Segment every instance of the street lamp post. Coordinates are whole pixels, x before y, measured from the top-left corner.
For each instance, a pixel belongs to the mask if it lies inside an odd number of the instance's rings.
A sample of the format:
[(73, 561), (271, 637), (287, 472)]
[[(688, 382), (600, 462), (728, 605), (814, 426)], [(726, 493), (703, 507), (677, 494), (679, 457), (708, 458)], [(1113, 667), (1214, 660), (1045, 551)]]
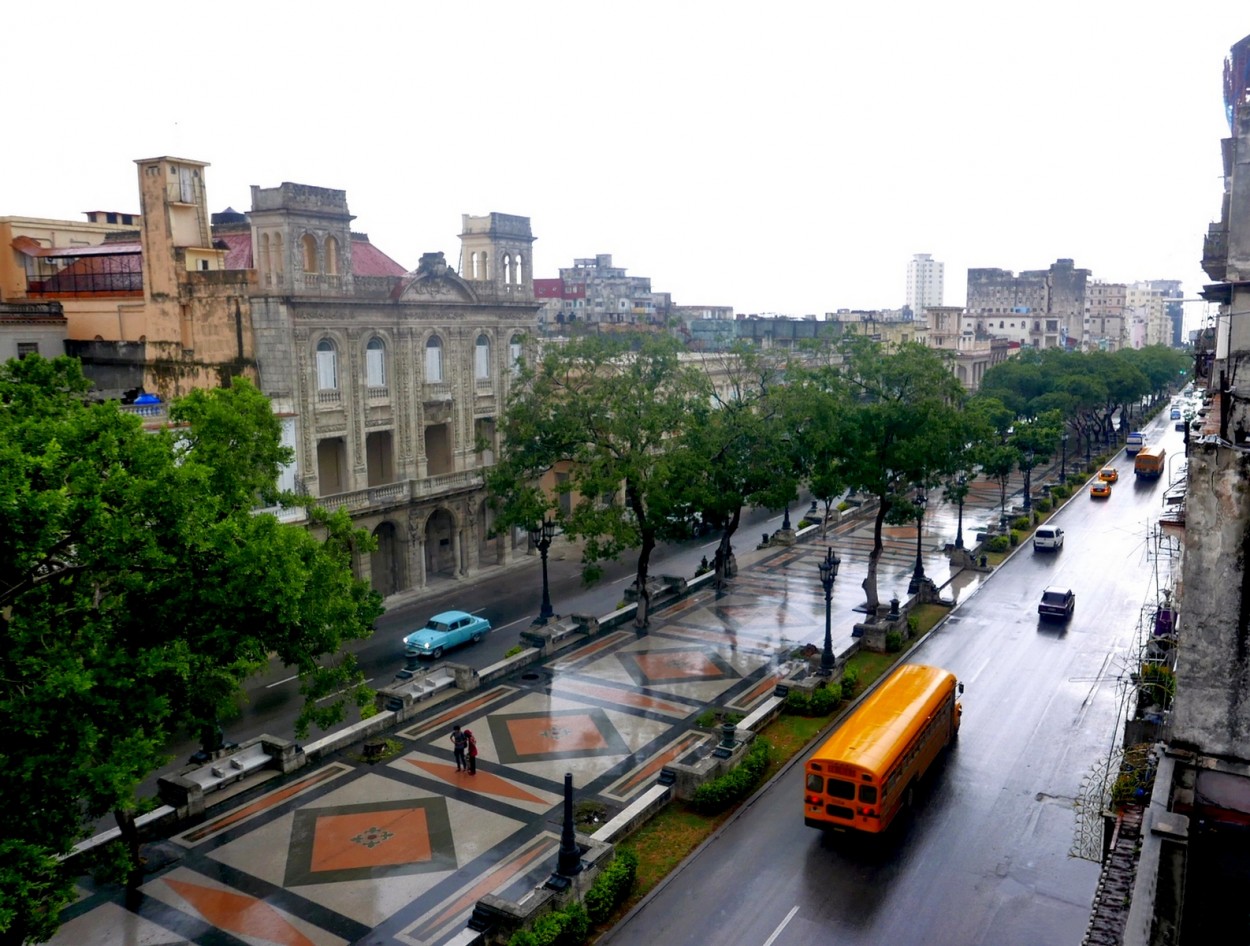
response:
[(922, 557), (922, 523), (927, 499), (924, 493), (920, 491), (913, 500), (917, 524), (917, 541), (915, 565), (912, 578), (909, 584), (909, 593), (914, 593), (919, 590), (920, 584), (925, 578)]
[(1062, 435), (1061, 439), (1062, 447), (1062, 458), (1060, 484), (1066, 484), (1066, 457), (1069, 434), (1066, 430)]
[(826, 608), (824, 645), (821, 658), (820, 675), (827, 677), (832, 675), (835, 661), (832, 648), (831, 627), (831, 598), (833, 585), (840, 565), (840, 560), (835, 554), (832, 547), (827, 547), (827, 556), (818, 563), (820, 579), (824, 592)]
[(540, 553), (542, 568), (542, 600), (539, 615), (533, 622), (533, 626), (540, 626), (545, 625), (554, 613), (550, 600), (547, 563), (548, 559), (548, 552), (555, 533), (555, 523), (549, 519), (545, 519), (541, 524), (530, 530), (529, 535), (531, 541)]
[(958, 517), (957, 534), (955, 542), (955, 548), (963, 549), (962, 519), (964, 502), (967, 489), (967, 480), (965, 476), (960, 476), (957, 481), (958, 485)]
[(1033, 467), (1035, 457), (1032, 449), (1025, 452), (1024, 491), (1023, 508), (1026, 515), (1032, 510), (1031, 496), (1031, 471)]
[(783, 522), (781, 527), (783, 531), (791, 531), (791, 523), (789, 515), (789, 506), (787, 502), (784, 508)]

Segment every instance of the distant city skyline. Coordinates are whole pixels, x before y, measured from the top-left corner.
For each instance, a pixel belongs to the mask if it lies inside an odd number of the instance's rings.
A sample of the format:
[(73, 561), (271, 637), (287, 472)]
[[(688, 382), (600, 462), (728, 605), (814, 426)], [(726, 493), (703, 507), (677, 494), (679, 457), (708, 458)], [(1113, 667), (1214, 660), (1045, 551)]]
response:
[[(33, 83), (28, 113), (64, 119), (10, 140), (0, 157), (0, 214), (81, 220), (84, 210), (138, 210), (136, 160), (163, 154), (205, 160), (210, 209), (250, 210), (250, 188), (289, 181), (345, 190), (356, 229), (410, 270), (424, 252), (441, 250), (456, 264), (461, 215), (496, 211), (530, 217), (535, 237), (534, 276), (555, 277), (570, 261), (605, 253), (681, 305), (733, 306), (734, 311), (819, 316), (828, 310), (900, 308), (905, 302), (904, 266), (919, 251), (945, 263), (945, 304), (964, 304), (968, 268), (1042, 269), (1066, 257), (1105, 282), (1179, 278), (1189, 299), (1208, 281), (1200, 268), (1203, 234), (1221, 208), (1224, 56), (1250, 29), (1244, 5), (1217, 0), (1198, 8), (1057, 0), (1042, 18), (978, 0), (947, 5), (908, 2), (872, 8), (783, 4), (762, 18), (754, 9), (639, 3), (617, 8), (543, 3), (524, 9), (490, 0), (474, 5), (471, 22), (453, 8), (378, 8), (371, 15), (342, 17), (340, 7), (313, 1), (295, 18), (284, 8), (226, 2), (196, 11), (130, 0), (123, 8), (77, 7), (46, 41), (15, 43), (5, 52), (10, 74)], [(15, 36), (37, 35), (46, 25), (30, 6), (8, 14)], [(149, 75), (148, 64), (173, 61), (187, 66)]]

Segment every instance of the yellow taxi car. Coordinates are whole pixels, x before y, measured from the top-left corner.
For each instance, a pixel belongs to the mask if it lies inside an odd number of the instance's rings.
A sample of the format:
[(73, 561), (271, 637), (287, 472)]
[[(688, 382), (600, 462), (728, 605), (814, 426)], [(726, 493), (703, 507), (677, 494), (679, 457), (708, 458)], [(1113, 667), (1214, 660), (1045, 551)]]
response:
[(1089, 492), (1091, 498), (1098, 499), (1110, 498), (1112, 488), (1110, 483), (1101, 479), (1097, 479), (1091, 484)]
[(1098, 476), (1099, 480), (1109, 483), (1114, 483), (1118, 481), (1118, 470), (1113, 467), (1107, 467), (1100, 470)]

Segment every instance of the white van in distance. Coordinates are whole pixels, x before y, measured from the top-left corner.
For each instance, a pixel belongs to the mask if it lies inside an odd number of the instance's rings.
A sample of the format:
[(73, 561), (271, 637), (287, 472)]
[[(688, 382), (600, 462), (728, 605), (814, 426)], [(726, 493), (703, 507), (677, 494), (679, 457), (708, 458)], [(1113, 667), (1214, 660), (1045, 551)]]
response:
[(1048, 525), (1039, 525), (1033, 534), (1033, 547), (1035, 551), (1048, 550), (1058, 550), (1062, 548), (1064, 539), (1064, 532), (1060, 527)]
[(1137, 431), (1133, 431), (1128, 436), (1125, 449), (1128, 455), (1135, 455), (1145, 444), (1144, 433)]

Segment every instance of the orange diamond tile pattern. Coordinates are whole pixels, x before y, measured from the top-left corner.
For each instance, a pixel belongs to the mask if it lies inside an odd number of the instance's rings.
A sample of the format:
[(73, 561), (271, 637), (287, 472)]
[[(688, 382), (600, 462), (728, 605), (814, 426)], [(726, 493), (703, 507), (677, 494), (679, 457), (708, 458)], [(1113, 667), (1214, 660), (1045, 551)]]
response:
[(595, 708), (530, 713), (494, 714), (489, 719), (490, 730), (500, 762), (504, 764), (572, 758), (628, 754), (629, 748), (603, 710)]
[(425, 813), (421, 808), (380, 814), (371, 812), (328, 816), (317, 819), (309, 868), (316, 872), (428, 861), (432, 853)]
[(444, 797), (302, 809), (295, 812), (286, 869), (285, 887), (455, 869), (456, 862), (449, 817)]
[(718, 655), (714, 649), (694, 646), (673, 647), (621, 652), (618, 658), (639, 686), (651, 686), (697, 682), (733, 680), (741, 677), (731, 665)]

